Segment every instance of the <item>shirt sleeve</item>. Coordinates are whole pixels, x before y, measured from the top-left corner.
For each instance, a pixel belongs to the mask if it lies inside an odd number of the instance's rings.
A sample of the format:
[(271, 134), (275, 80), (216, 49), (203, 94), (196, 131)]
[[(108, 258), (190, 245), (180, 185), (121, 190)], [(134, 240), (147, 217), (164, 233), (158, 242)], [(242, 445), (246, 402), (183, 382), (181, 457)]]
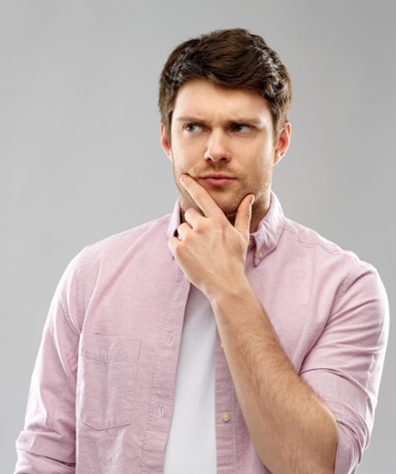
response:
[(338, 441), (335, 474), (354, 474), (361, 460), (363, 450), (367, 447), (372, 430), (389, 329), (389, 311), (386, 293), (378, 274), (370, 265), (359, 262), (354, 266), (345, 280), (339, 287), (329, 319), (319, 339), (304, 361), (300, 375), (330, 409), (336, 418), (338, 429)]
[(70, 474), (75, 472), (76, 419), (75, 410), (77, 367), (81, 322), (79, 318), (76, 277), (79, 260), (77, 256), (67, 268), (58, 286), (51, 304), (44, 331), (31, 382), (24, 428), (16, 442), (18, 457), (15, 474), (43, 474), (47, 473)]

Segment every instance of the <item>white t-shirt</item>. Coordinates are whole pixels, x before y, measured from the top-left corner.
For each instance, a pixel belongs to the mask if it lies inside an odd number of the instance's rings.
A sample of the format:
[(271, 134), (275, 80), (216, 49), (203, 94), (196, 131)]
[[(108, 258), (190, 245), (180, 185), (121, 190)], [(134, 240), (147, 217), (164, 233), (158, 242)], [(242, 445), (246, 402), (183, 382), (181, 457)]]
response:
[(164, 474), (216, 474), (215, 400), (215, 348), (216, 324), (213, 312), (209, 301), (201, 291), (192, 284), (186, 308), (179, 359), (176, 380), (174, 410), (167, 445), (165, 451)]

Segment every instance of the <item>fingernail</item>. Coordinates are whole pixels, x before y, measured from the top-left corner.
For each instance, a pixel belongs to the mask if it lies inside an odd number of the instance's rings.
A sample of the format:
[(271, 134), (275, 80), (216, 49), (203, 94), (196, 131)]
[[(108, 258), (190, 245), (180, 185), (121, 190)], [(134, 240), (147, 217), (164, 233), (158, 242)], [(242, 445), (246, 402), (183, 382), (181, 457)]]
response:
[(250, 205), (252, 205), (253, 204), (255, 200), (255, 196), (253, 194), (250, 200)]
[(186, 179), (186, 175), (184, 173), (182, 176), (181, 174), (180, 181), (182, 182)]

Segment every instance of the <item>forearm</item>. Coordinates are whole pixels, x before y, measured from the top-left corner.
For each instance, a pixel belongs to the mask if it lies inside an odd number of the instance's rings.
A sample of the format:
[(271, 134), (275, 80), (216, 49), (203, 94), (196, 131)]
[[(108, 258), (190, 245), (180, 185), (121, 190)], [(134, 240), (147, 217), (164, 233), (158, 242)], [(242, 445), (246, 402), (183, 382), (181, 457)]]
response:
[(289, 360), (281, 347), (268, 317), (246, 279), (233, 286), (234, 290), (217, 290), (208, 296), (212, 304), (218, 328), (242, 412), (256, 450), (262, 461), (274, 474), (286, 474), (333, 473), (337, 443), (337, 429), (334, 417), (330, 411), (296, 374)]

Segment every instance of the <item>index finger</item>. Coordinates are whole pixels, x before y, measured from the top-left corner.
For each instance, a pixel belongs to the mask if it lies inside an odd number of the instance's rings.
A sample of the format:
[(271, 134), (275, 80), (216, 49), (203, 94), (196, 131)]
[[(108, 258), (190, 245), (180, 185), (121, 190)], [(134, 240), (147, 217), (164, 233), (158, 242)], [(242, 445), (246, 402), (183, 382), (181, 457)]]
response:
[(198, 183), (194, 179), (188, 175), (184, 174), (180, 178), (181, 183), (202, 211), (206, 217), (213, 215), (224, 215), (223, 211), (219, 207), (207, 191)]

